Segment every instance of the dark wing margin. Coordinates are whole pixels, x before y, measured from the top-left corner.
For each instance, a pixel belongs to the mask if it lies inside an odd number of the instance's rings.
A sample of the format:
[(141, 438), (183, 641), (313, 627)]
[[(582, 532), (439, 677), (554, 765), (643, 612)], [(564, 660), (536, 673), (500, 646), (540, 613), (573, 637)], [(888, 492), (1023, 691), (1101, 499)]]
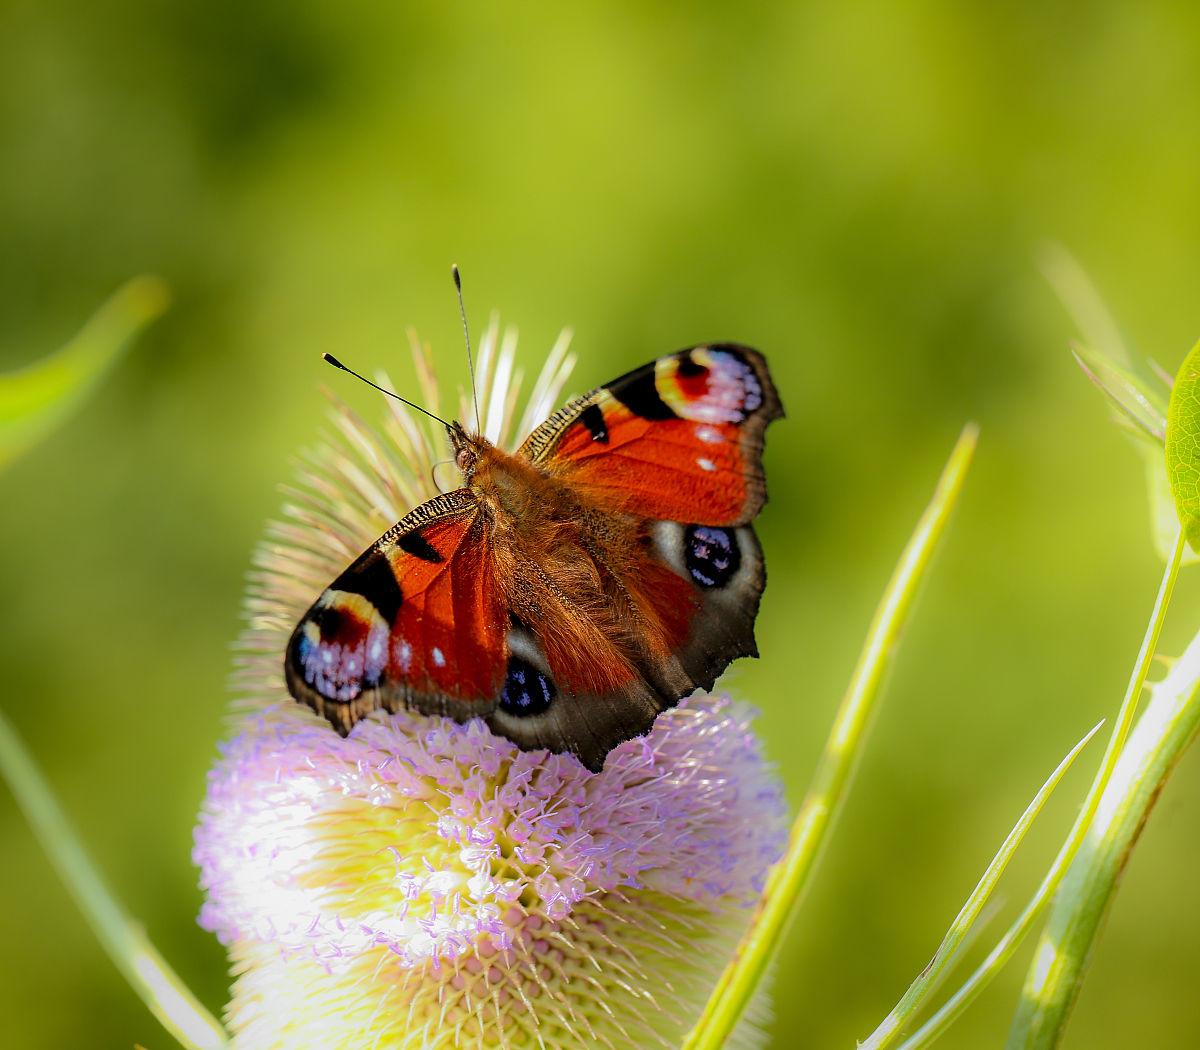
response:
[(648, 672), (652, 681), (674, 691), (676, 701), (698, 688), (708, 690), (734, 659), (759, 656), (753, 629), (765, 583), (765, 566), (757, 537), (751, 525), (729, 528), (661, 521), (653, 524), (655, 552), (667, 566), (693, 588), (692, 614), (686, 630), (671, 641), (673, 659), (661, 661)]

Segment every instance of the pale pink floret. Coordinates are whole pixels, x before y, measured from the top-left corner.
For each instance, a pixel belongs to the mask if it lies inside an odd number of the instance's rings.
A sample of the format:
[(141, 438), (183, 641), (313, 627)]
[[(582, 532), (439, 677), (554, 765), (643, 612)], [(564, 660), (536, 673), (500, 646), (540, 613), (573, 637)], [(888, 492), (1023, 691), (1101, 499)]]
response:
[[(585, 898), (596, 900), (615, 890), (647, 887), (715, 909), (752, 902), (782, 844), (783, 810), (778, 780), (766, 770), (745, 710), (727, 700), (702, 696), (661, 717), (648, 737), (619, 746), (600, 774), (592, 775), (571, 756), (523, 752), (479, 723), (464, 724), (405, 713), (365, 723), (344, 740), (297, 708), (262, 720), (230, 741), (213, 773), (194, 849), (208, 896), (201, 921), (227, 944), (244, 937), (266, 937), (285, 952), (306, 952), (330, 960), (383, 943), (407, 965), (506, 945), (530, 914), (561, 922)], [(328, 887), (317, 878), (335, 855), (340, 869), (360, 842), (371, 853), (359, 859), (370, 878), (342, 900), (344, 887)], [(344, 831), (365, 807), (394, 812), (395, 838), (384, 856), (374, 835), (358, 840)]]

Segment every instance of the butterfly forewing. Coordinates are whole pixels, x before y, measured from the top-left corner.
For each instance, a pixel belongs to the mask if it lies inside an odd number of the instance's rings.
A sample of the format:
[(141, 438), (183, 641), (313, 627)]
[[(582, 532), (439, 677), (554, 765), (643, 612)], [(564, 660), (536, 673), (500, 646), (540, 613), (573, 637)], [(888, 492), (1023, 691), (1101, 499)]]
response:
[(660, 519), (728, 526), (744, 524), (755, 517), (767, 498), (762, 464), (763, 436), (767, 423), (782, 415), (782, 408), (762, 355), (748, 347), (716, 343), (671, 354), (631, 372), (561, 409), (529, 437), (522, 449), (531, 459), (564, 474), (580, 491), (625, 512)]
[(361, 555), (325, 591), (296, 627), (286, 651), (285, 672), (290, 693), (327, 718), (344, 735), (361, 718), (379, 706), (395, 712), (403, 703), (459, 718), (488, 713), (504, 678), (505, 657), (503, 600), (493, 570), (485, 520), (474, 497), (464, 488), (419, 506)]

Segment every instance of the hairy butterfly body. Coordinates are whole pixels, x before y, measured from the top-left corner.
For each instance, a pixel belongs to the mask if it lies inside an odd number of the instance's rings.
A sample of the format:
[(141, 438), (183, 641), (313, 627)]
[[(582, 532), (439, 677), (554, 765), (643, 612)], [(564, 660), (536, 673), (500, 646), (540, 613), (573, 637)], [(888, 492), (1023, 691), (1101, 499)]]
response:
[(565, 405), (532, 433), (515, 454), (451, 424), (449, 435), (465, 485), (414, 508), (341, 573), (300, 620), (286, 648), (285, 674), (290, 694), (322, 715), (343, 735), (372, 710), (407, 707), (464, 721), (478, 716), (521, 748), (573, 753), (595, 771), (616, 744), (647, 732), (658, 713), (699, 688), (709, 688), (732, 659), (757, 654), (753, 628), (766, 573), (751, 522), (766, 500), (762, 461), (764, 430), (783, 411), (763, 357), (747, 347), (714, 343), (665, 356)]

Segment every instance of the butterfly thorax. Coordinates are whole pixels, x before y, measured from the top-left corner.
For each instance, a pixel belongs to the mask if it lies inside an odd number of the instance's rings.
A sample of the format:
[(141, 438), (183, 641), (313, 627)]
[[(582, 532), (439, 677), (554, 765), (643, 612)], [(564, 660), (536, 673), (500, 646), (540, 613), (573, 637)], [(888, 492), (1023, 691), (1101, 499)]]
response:
[(567, 686), (593, 693), (613, 688), (635, 675), (636, 652), (646, 647), (658, 648), (659, 620), (633, 570), (633, 558), (646, 547), (645, 526), (639, 519), (591, 504), (570, 481), (463, 430), (451, 431), (456, 462), (463, 471), (465, 486), (477, 500), (489, 538), (494, 571), (517, 625), (537, 624), (537, 639), (555, 672)]

